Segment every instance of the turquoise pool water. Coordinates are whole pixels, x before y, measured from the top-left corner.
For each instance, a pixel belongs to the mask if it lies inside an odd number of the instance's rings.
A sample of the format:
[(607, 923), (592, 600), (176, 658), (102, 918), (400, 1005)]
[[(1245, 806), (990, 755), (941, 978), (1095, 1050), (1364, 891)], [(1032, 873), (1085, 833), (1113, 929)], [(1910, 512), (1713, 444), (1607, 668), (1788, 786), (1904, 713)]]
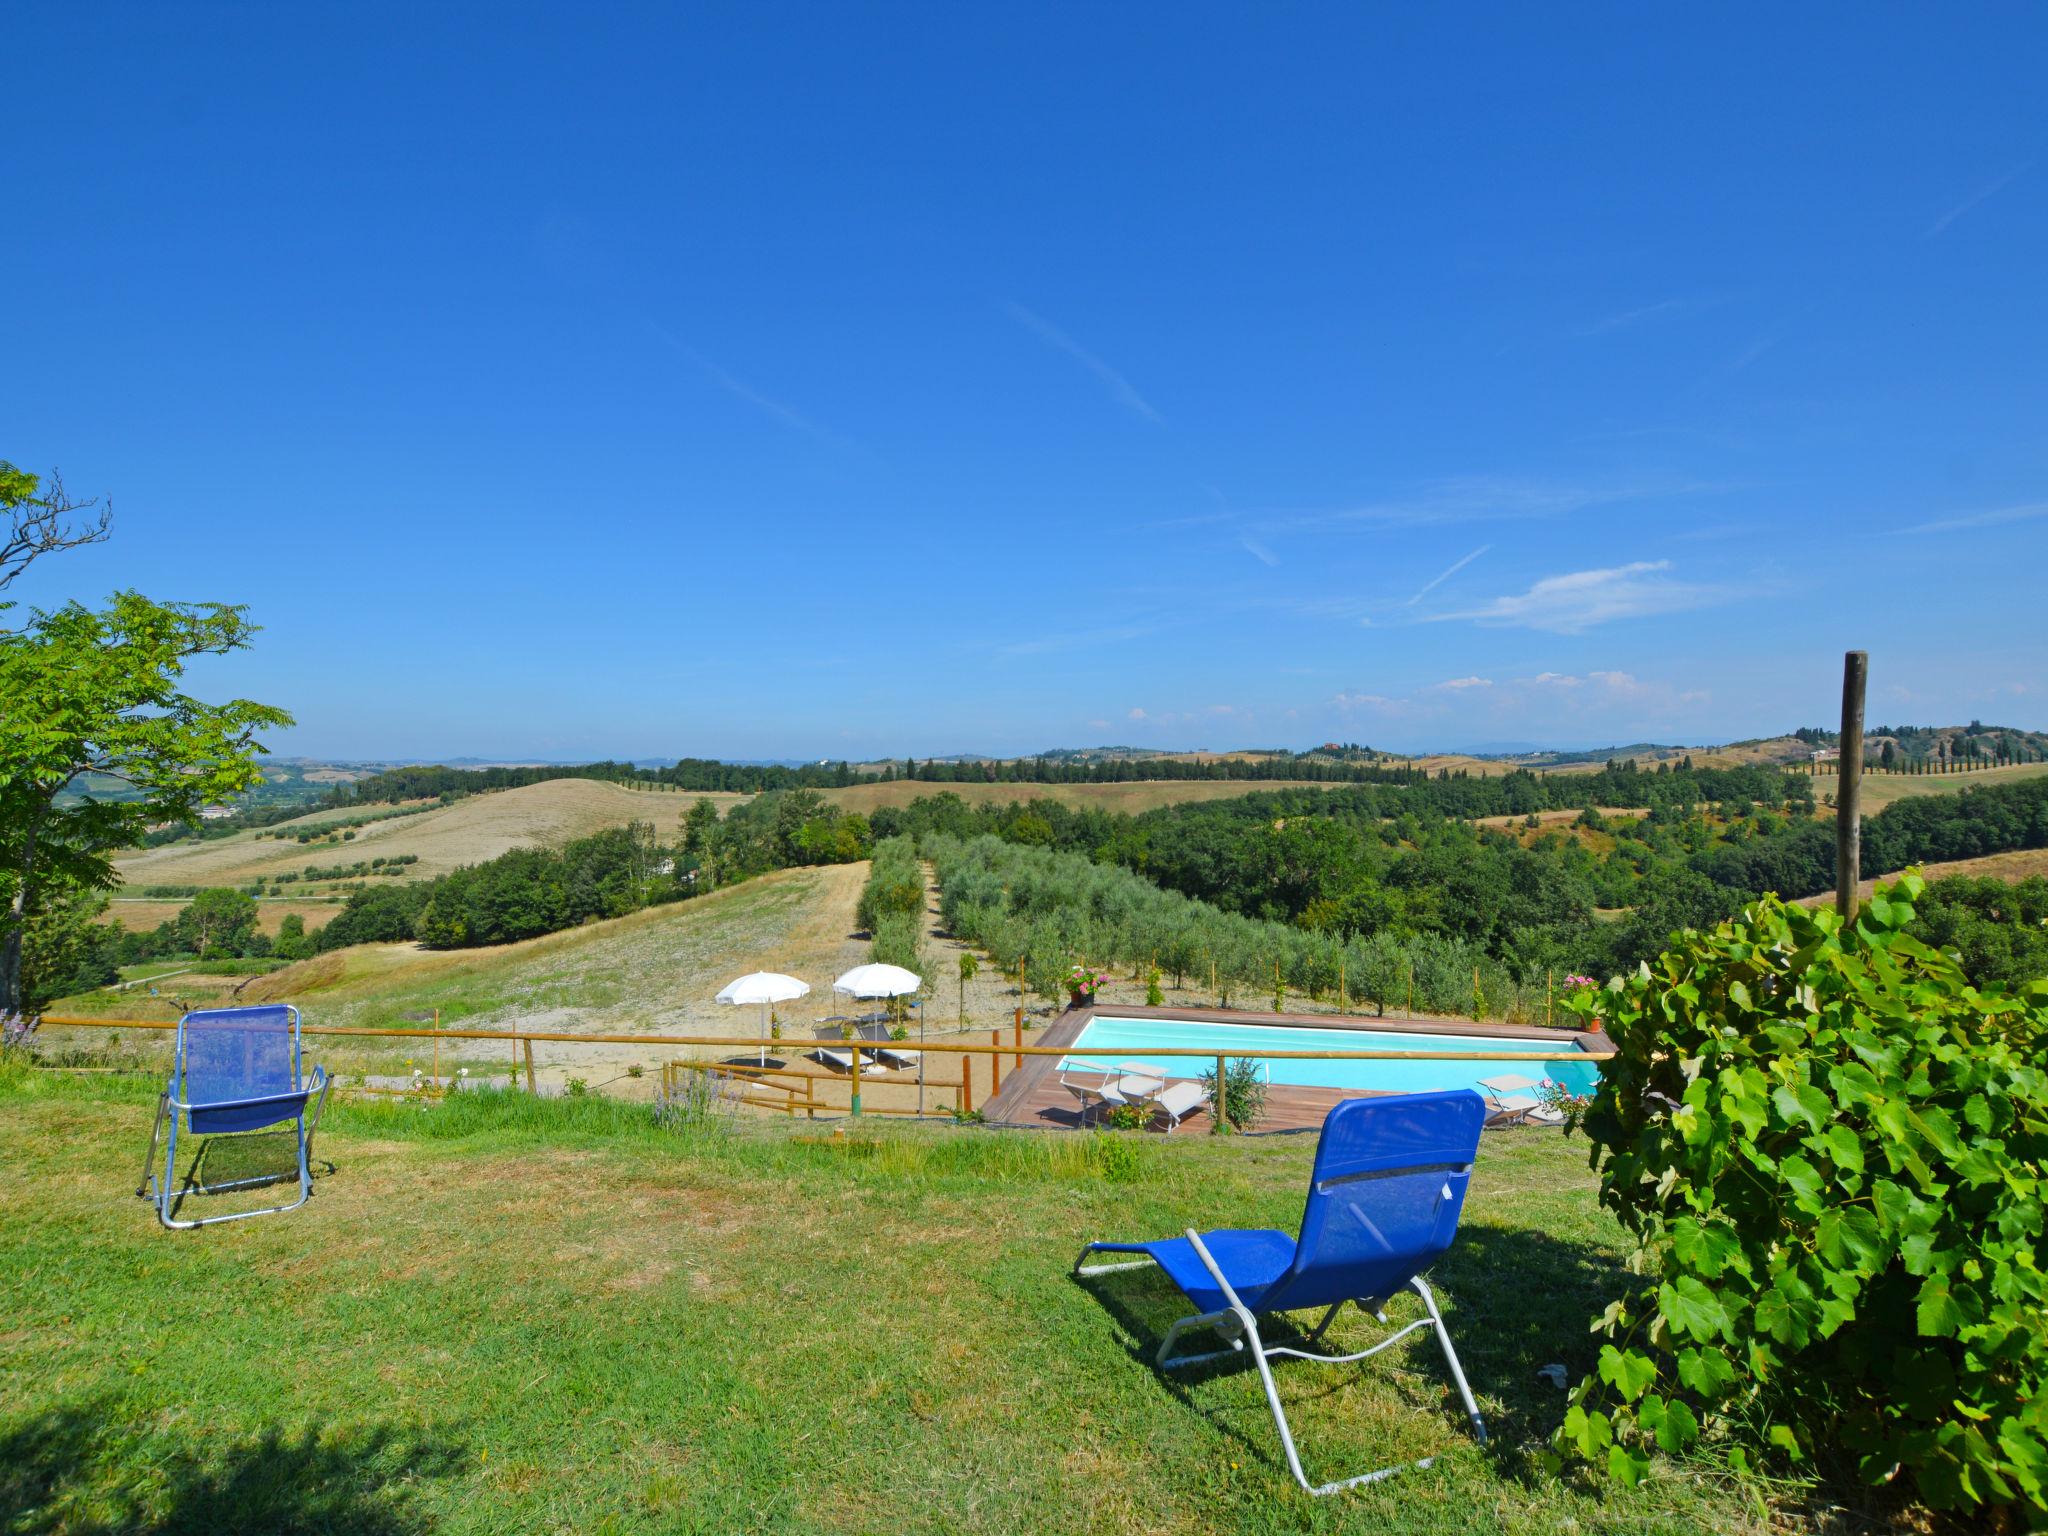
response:
[[(1407, 1033), (1376, 1029), (1283, 1027), (1222, 1022), (1116, 1018), (1097, 1015), (1083, 1030), (1062, 1066), (1099, 1067), (1145, 1061), (1147, 1049), (1175, 1047), (1234, 1050), (1480, 1051), (1526, 1053), (1579, 1049), (1569, 1035), (1534, 1039)], [(1393, 1092), (1477, 1088), (1480, 1079), (1512, 1074), (1558, 1082), (1580, 1094), (1597, 1086), (1598, 1066), (1592, 1062), (1531, 1061), (1525, 1068), (1510, 1061), (1317, 1061), (1261, 1057), (1274, 1083)], [(1191, 1058), (1162, 1058), (1152, 1063), (1163, 1075), (1193, 1077), (1214, 1066)]]

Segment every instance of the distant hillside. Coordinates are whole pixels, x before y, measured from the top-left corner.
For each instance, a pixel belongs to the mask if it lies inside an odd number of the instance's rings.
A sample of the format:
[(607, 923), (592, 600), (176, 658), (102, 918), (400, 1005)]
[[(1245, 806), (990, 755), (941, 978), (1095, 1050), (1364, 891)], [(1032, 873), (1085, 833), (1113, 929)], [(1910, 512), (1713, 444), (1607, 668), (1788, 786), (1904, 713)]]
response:
[[(640, 789), (586, 779), (560, 779), (434, 804), (320, 811), (266, 828), (246, 829), (221, 838), (173, 843), (122, 855), (115, 864), (131, 895), (142, 895), (151, 887), (241, 885), (293, 896), (325, 895), (359, 881), (428, 878), (535, 842), (566, 840), (637, 820), (654, 822), (669, 836), (695, 795)], [(714, 801), (729, 804), (740, 796), (713, 796)]]

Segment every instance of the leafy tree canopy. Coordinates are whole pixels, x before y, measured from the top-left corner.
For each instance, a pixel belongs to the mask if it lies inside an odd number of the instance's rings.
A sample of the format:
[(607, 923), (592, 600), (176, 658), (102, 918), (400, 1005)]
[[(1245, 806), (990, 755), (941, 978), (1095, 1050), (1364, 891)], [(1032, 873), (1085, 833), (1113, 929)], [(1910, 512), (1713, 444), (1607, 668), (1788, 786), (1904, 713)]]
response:
[[(204, 805), (239, 794), (259, 778), (257, 731), (292, 723), (284, 710), (244, 700), (211, 705), (182, 692), (179, 684), (191, 659), (243, 649), (256, 631), (241, 608), (215, 604), (161, 604), (132, 591), (117, 593), (104, 611), (73, 603), (51, 611), (36, 610), (20, 629), (0, 631), (0, 697), (8, 702), (0, 723), (0, 897), (8, 906), (0, 922), (0, 1012), (17, 1010), (21, 1002), (21, 959), (24, 928), (37, 909), (62, 890), (107, 889), (115, 883), (109, 854), (137, 842), (152, 822), (193, 819)], [(87, 773), (120, 783), (135, 796), (118, 802), (87, 797), (60, 805), (59, 796)]]

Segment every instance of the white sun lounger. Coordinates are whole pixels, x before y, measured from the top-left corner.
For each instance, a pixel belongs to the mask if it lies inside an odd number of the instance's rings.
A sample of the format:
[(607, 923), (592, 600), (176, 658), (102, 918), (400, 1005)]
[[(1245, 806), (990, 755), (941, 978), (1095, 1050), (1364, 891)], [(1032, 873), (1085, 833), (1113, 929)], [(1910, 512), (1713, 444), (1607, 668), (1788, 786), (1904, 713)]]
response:
[(1531, 1091), (1541, 1086), (1540, 1081), (1523, 1075), (1510, 1073), (1479, 1081), (1479, 1086), (1487, 1096), (1490, 1122), (1502, 1124), (1562, 1124), (1565, 1118), (1561, 1112), (1546, 1104)]
[(915, 1050), (908, 1051), (895, 1048), (891, 1043), (887, 1023), (876, 1021), (861, 1026), (857, 1033), (857, 1037), (864, 1051), (888, 1070), (916, 1070), (921, 1055)]
[(1210, 1100), (1202, 1082), (1190, 1079), (1183, 1079), (1164, 1084), (1143, 1099), (1144, 1106), (1154, 1115), (1167, 1120), (1166, 1131), (1168, 1135), (1193, 1113), (1206, 1107)]
[[(1149, 1096), (1166, 1085), (1155, 1069), (1145, 1064), (1126, 1062), (1113, 1069), (1082, 1063), (1061, 1066), (1058, 1081), (1077, 1101), (1081, 1117), (1085, 1118), (1092, 1109), (1103, 1114), (1120, 1107), (1143, 1108)], [(1079, 1069), (1097, 1074), (1093, 1080), (1069, 1075)]]
[(813, 1059), (843, 1073), (851, 1074), (854, 1069), (854, 1058), (858, 1054), (862, 1071), (881, 1069), (874, 1047), (860, 1041), (857, 1052), (854, 1043), (844, 1041), (840, 1030), (820, 1028), (816, 1037), (826, 1044), (820, 1044), (810, 1053)]

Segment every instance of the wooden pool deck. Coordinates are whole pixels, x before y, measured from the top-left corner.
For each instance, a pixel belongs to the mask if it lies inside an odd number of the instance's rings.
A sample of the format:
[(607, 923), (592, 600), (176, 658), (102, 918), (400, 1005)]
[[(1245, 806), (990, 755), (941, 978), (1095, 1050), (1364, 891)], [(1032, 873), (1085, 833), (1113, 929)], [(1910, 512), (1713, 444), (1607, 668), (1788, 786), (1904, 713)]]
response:
[[(1558, 1050), (1577, 1047), (1601, 1054), (1612, 1047), (1603, 1038), (1574, 1031), (1489, 1024), (1464, 1019), (1277, 1014), (1270, 1012), (1223, 1012), (1157, 1008), (1119, 1007), (1104, 1011), (1114, 1018), (1150, 1018), (1355, 1031), (1373, 1028), (1419, 1034), (1554, 1041)], [(1030, 1057), (1004, 1078), (1000, 1090), (981, 1107), (990, 1123), (1044, 1129), (1078, 1129), (1084, 1126), (1078, 1103), (1058, 1081), (1055, 1056)], [(1276, 1084), (1268, 1088), (1265, 1109), (1252, 1135), (1318, 1131), (1329, 1112), (1346, 1099), (1380, 1096), (1373, 1091)], [(1069, 1009), (1033, 1043), (1042, 1046), (1072, 1046), (1096, 1012), (1091, 1008)], [(1207, 1134), (1212, 1129), (1207, 1109), (1191, 1114), (1173, 1134)], [(1174, 1077), (1199, 1077), (1201, 1063), (1183, 1057), (1171, 1069)], [(1332, 1049), (1357, 1048), (1357, 1041), (1332, 1042)], [(1511, 1062), (1498, 1063), (1502, 1074), (1516, 1070)]]

